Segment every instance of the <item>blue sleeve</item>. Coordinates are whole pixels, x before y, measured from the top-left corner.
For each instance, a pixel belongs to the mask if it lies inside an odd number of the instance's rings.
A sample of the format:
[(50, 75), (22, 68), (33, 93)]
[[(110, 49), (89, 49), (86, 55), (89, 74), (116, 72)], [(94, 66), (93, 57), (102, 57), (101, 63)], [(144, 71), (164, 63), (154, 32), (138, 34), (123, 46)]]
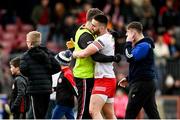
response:
[(144, 58), (145, 58), (148, 53), (151, 46), (151, 45), (145, 42), (138, 44), (133, 50), (132, 48), (132, 52), (131, 52), (133, 56), (135, 61), (138, 61)]

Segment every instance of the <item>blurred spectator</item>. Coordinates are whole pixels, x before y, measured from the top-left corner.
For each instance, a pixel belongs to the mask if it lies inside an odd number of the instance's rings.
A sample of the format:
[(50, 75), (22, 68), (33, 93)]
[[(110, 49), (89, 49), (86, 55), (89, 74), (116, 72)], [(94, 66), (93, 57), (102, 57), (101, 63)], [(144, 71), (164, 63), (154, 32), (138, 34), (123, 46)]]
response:
[(175, 29), (175, 33), (174, 37), (176, 38), (176, 48), (179, 52), (180, 50), (180, 27), (176, 26)]
[(121, 89), (118, 88), (116, 91), (116, 94), (114, 98), (114, 108), (115, 114), (118, 120), (119, 119), (124, 119), (125, 118), (125, 114), (128, 101), (128, 97), (126, 93)]
[(158, 35), (157, 40), (155, 44), (154, 55), (155, 53), (155, 64), (157, 69), (158, 79), (156, 82), (157, 88), (158, 91), (161, 92), (163, 87), (162, 84), (163, 86), (163, 81), (165, 80), (166, 74), (166, 61), (170, 56), (169, 49), (167, 45), (167, 44), (164, 43), (162, 35)]
[(16, 16), (15, 11), (13, 11), (9, 9), (1, 9), (0, 7), (0, 24), (3, 24), (1, 25), (6, 26), (8, 24), (14, 24), (16, 20)]
[(122, 7), (122, 12), (121, 10), (122, 14), (123, 18), (124, 18), (124, 22), (127, 23), (128, 23), (136, 19), (133, 8), (133, 5), (132, 0), (124, 0), (124, 5)]
[(153, 26), (154, 24), (154, 20), (156, 13), (154, 6), (151, 4), (151, 0), (143, 0), (143, 4), (141, 8), (142, 14), (142, 16), (140, 16), (140, 19), (144, 27), (145, 28), (149, 28)]
[(132, 1), (134, 5), (139, 7), (143, 5), (143, 0), (132, 0)]
[(55, 42), (52, 41), (48, 41), (47, 44), (47, 48), (55, 53), (59, 53), (57, 52), (62, 51), (62, 48), (59, 48), (59, 44), (58, 46)]
[(12, 78), (10, 74), (11, 74), (9, 70), (9, 66), (8, 68), (7, 63), (3, 63), (5, 64), (3, 67), (3, 74), (4, 78), (3, 81), (4, 79), (3, 93), (8, 94), (10, 94), (10, 90), (11, 88), (10, 89), (11, 85), (10, 87)]
[(171, 27), (167, 29), (167, 30), (163, 35), (163, 37), (164, 43), (168, 45), (171, 57), (174, 58), (178, 58), (180, 55), (178, 50), (177, 52), (176, 44), (176, 40), (174, 36), (175, 34), (174, 27)]
[(157, 36), (157, 32), (156, 32), (154, 27), (151, 27), (147, 29), (146, 30), (143, 34), (146, 36), (150, 36), (149, 37), (154, 39), (155, 41), (153, 42), (157, 41), (155, 40)]
[(81, 13), (83, 8), (84, 0), (72, 0), (70, 7), (70, 13), (71, 13), (75, 15), (77, 15)]
[(158, 18), (159, 16), (159, 21), (160, 23), (159, 24), (167, 28), (171, 26), (177, 25), (177, 13), (174, 8), (174, 0), (166, 0), (166, 5), (165, 5), (160, 8), (159, 14)]
[(45, 47), (47, 39), (49, 34), (50, 26), (49, 27), (51, 13), (50, 10), (49, 5), (48, 7), (49, 1), (50, 0), (41, 0), (41, 4), (34, 7), (32, 13), (32, 20), (37, 28), (37, 32), (38, 31), (42, 33), (42, 45), (44, 45)]
[(105, 14), (110, 16), (111, 18), (112, 24), (116, 26), (118, 23), (118, 21), (122, 21), (123, 18), (121, 14), (121, 0), (114, 0), (106, 4), (103, 10), (103, 11)]
[(89, 9), (93, 7), (92, 6), (90, 3), (84, 3), (83, 6), (82, 10), (77, 14), (77, 24), (80, 25), (84, 24), (86, 21), (86, 14)]
[(142, 3), (142, 5), (140, 6), (135, 5), (134, 8), (134, 10), (135, 14), (143, 25), (145, 29), (152, 27), (153, 23), (154, 25), (154, 20), (156, 13), (154, 6), (151, 4), (151, 0), (143, 0)]
[(2, 93), (10, 94), (8, 93), (10, 93), (11, 79), (12, 78), (11, 75), (9, 68), (9, 66), (8, 61), (10, 57), (9, 52), (9, 47), (7, 43), (1, 42), (0, 45), (0, 72), (2, 69), (2, 73), (4, 74), (0, 75), (1, 80), (0, 81), (1, 85), (2, 83), (2, 89), (1, 87)]
[(164, 94), (168, 95), (172, 95), (175, 87), (174, 88), (175, 81), (172, 75), (170, 74), (168, 74), (165, 80), (165, 84), (164, 82), (165, 86), (165, 89), (163, 90)]
[[(143, 5), (143, 0), (132, 0), (133, 8), (133, 12), (134, 10), (135, 15), (137, 18), (138, 21), (140, 18), (141, 13), (142, 15), (142, 11), (140, 11), (140, 7), (141, 9)], [(140, 14), (139, 15), (139, 13), (140, 13)]]
[[(171, 59), (167, 61), (167, 78), (172, 78), (169, 80), (170, 79), (166, 79), (165, 84), (165, 89), (164, 93), (170, 95), (180, 95), (180, 88), (179, 84), (180, 78), (179, 80), (180, 76), (179, 72), (180, 60), (178, 59)], [(168, 83), (171, 82), (172, 82), (172, 85), (168, 86), (170, 85), (167, 85), (167, 81)]]
[(85, 0), (90, 3), (91, 3), (94, 8), (99, 8), (100, 10), (104, 10), (103, 9), (107, 2), (114, 1), (112, 0)]
[(0, 119), (12, 119), (13, 117), (10, 111), (10, 108), (8, 104), (8, 96), (5, 94), (0, 94)]
[(64, 28), (63, 26), (66, 15), (65, 8), (64, 4), (60, 2), (58, 2), (57, 4), (56, 2), (54, 9), (54, 13), (52, 15), (52, 19), (51, 23), (52, 23), (51, 29), (51, 33), (50, 33), (52, 38), (49, 39), (51, 39), (55, 42), (61, 45), (61, 47), (64, 43), (64, 36), (63, 34)]
[(180, 11), (179, 13), (180, 9), (180, 1), (179, 0), (175, 0), (174, 5), (174, 7), (177, 13), (177, 25), (180, 26)]
[(180, 95), (180, 80), (178, 79), (176, 80), (175, 81), (175, 85), (174, 83), (175, 88), (174, 95)]
[(3, 83), (4, 82), (3, 79), (4, 79), (3, 76), (3, 72), (2, 59), (2, 51), (3, 47), (0, 43), (0, 93), (2, 93), (2, 89)]
[(76, 31), (77, 30), (79, 26), (75, 23), (75, 17), (71, 15), (67, 15), (64, 22), (64, 28), (67, 28), (65, 29), (64, 30), (64, 40), (66, 41), (71, 39), (69, 38), (74, 38)]

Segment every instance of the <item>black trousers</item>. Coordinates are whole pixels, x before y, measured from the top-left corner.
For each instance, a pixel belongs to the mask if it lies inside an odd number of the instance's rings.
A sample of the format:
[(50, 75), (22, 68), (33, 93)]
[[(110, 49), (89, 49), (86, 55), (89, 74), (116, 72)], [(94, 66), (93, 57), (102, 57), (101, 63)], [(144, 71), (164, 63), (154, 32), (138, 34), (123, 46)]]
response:
[(22, 113), (13, 113), (13, 119), (26, 119), (26, 112)]
[(79, 78), (75, 78), (76, 83), (78, 90), (78, 108), (77, 119), (90, 119), (92, 118), (89, 113), (89, 108), (90, 98), (93, 86), (94, 86), (94, 78), (83, 79)]
[(31, 102), (33, 113), (33, 117), (36, 119), (45, 119), (45, 117), (49, 104), (50, 98), (50, 94), (34, 94), (32, 95), (31, 96)]
[(150, 119), (160, 119), (159, 113), (157, 109), (157, 106), (155, 100), (155, 93), (156, 89), (154, 81), (153, 80), (151, 81), (138, 81), (130, 85), (130, 90), (128, 96), (128, 103), (126, 111), (125, 119), (135, 119), (142, 108), (144, 108), (144, 110), (149, 118)]

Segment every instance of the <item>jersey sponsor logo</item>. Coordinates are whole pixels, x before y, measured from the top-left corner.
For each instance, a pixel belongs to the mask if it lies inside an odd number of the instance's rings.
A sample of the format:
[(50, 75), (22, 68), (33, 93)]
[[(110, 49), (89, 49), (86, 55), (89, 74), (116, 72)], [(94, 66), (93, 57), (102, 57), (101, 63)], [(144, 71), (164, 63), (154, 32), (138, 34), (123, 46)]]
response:
[(94, 90), (99, 91), (106, 91), (106, 87), (102, 87), (98, 86), (94, 88)]

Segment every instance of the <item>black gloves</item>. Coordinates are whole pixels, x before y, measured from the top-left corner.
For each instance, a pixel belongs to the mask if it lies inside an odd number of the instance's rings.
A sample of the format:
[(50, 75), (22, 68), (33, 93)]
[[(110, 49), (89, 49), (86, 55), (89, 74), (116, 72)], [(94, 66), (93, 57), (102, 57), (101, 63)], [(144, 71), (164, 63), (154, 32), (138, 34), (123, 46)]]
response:
[(15, 105), (12, 105), (11, 108), (11, 112), (14, 113), (18, 113), (19, 111), (19, 107)]
[(121, 61), (121, 55), (120, 54), (117, 54), (114, 56), (114, 60), (113, 61), (118, 63), (119, 62)]
[(113, 30), (109, 30), (109, 31), (115, 39), (119, 38), (119, 36), (118, 32), (112, 29)]

